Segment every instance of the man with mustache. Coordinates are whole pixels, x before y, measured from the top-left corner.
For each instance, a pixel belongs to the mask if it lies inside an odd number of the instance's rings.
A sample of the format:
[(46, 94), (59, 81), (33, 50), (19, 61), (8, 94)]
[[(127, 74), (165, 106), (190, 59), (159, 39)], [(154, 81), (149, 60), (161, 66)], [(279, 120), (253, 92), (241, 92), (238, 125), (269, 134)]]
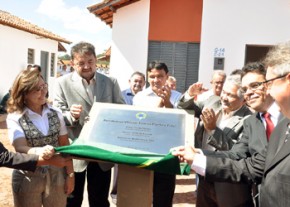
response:
[[(195, 133), (195, 146), (212, 151), (218, 151), (229, 150), (235, 142), (239, 140), (242, 134), (244, 120), (252, 114), (246, 105), (241, 89), (241, 75), (237, 74), (228, 76), (225, 82), (220, 96), (212, 96), (204, 102), (198, 102), (194, 101), (194, 97), (202, 90), (202, 84), (196, 83), (191, 85), (185, 95), (181, 98), (178, 107), (186, 109), (193, 109), (195, 112), (195, 116), (199, 118), (199, 119)], [(221, 206), (226, 207), (236, 206), (240, 205), (247, 206), (253, 206), (251, 195), (250, 185), (244, 184), (239, 184), (219, 183), (206, 181), (203, 176), (199, 176), (199, 181), (197, 189), (197, 200), (196, 205), (203, 207)]]

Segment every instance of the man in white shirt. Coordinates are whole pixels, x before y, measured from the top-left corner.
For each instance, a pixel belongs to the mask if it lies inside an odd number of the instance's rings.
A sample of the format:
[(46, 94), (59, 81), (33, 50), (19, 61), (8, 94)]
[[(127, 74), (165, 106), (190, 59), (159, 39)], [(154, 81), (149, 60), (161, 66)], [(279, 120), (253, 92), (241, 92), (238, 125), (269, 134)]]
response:
[(212, 75), (212, 80), (210, 82), (212, 86), (212, 89), (208, 90), (208, 89), (203, 90), (206, 91), (197, 95), (197, 101), (203, 101), (207, 100), (210, 96), (217, 95), (215, 96), (220, 96), (220, 95), (222, 91), (223, 86), (226, 79), (226, 73), (222, 70), (214, 70), (213, 77)]
[[(148, 80), (150, 87), (136, 94), (133, 99), (133, 105), (139, 106), (154, 107), (158, 107), (175, 108), (181, 95), (181, 93), (171, 89), (166, 85), (166, 81), (168, 77), (168, 69), (165, 63), (155, 61), (150, 63), (147, 70), (148, 76)], [(153, 207), (171, 207), (175, 188), (175, 175), (154, 172), (153, 199)]]

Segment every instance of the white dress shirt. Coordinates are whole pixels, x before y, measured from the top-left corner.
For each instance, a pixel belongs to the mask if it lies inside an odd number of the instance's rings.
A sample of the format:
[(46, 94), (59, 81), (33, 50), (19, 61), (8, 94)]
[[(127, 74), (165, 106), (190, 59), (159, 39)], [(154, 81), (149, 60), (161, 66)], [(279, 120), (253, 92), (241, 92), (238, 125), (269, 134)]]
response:
[[(134, 96), (133, 101), (133, 105), (137, 106), (152, 107), (157, 107), (161, 100), (161, 97), (157, 96), (153, 91), (151, 87), (149, 87), (144, 90), (139, 92)], [(173, 106), (173, 108), (176, 108), (179, 100), (182, 94), (180, 92), (173, 90), (171, 90), (171, 92), (170, 101)]]

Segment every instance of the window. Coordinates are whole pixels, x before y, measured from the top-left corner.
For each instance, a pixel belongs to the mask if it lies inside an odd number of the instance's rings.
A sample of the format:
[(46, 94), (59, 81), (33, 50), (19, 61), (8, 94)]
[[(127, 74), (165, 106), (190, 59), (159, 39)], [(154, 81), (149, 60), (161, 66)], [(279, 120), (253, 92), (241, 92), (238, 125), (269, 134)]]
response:
[(54, 68), (55, 62), (55, 53), (51, 53), (50, 69), (50, 76), (53, 77), (54, 77), (55, 72)]
[(32, 49), (28, 48), (27, 61), (28, 64), (34, 64), (34, 49)]
[(168, 66), (169, 74), (175, 77), (177, 81), (177, 91), (184, 93), (190, 85), (198, 81), (199, 63), (199, 53), (200, 47), (199, 43), (181, 42), (169, 42), (153, 41), (149, 41), (148, 59), (148, 63), (155, 60), (163, 62)]

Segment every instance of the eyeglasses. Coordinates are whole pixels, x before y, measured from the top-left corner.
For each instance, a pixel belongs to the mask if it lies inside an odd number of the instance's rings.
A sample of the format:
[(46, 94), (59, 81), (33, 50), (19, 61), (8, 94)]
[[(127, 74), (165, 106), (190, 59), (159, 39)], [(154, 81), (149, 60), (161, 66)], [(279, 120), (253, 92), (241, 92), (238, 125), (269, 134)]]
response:
[(48, 84), (46, 83), (44, 84), (39, 86), (33, 89), (33, 90), (37, 92), (45, 90), (49, 89), (48, 88)]
[(284, 74), (286, 75), (279, 76), (262, 82), (256, 82), (250, 83), (248, 87), (242, 87), (240, 91), (244, 94), (246, 93), (248, 89), (249, 89), (254, 92), (255, 91), (262, 85), (264, 84), (268, 87), (271, 86), (271, 85), (274, 80), (283, 78), (287, 76), (289, 74)]
[(280, 79), (286, 77), (288, 74), (288, 73), (281, 76), (276, 77), (265, 81), (263, 83), (267, 85), (267, 87), (271, 86), (274, 80)]
[(265, 81), (263, 82), (254, 82), (249, 84), (248, 87), (242, 87), (240, 90), (244, 95), (249, 89), (254, 92), (255, 91), (262, 85), (266, 82)]

